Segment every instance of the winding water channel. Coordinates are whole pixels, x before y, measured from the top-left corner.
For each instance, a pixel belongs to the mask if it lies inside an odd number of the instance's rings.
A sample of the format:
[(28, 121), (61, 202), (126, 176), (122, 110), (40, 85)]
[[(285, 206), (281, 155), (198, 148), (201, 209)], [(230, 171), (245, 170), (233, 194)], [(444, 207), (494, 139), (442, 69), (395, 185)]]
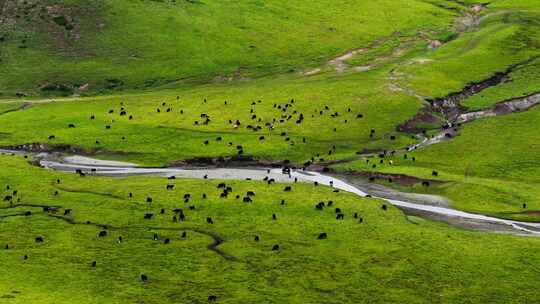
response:
[[(401, 209), (406, 213), (448, 223), (452, 225), (475, 230), (508, 233), (520, 235), (540, 236), (540, 223), (523, 222), (503, 219), (456, 210), (444, 205), (433, 203), (431, 199), (420, 202), (415, 198), (423, 196), (407, 193), (402, 193), (379, 186), (374, 187), (368, 183), (357, 183), (343, 180), (348, 178), (344, 175), (332, 176), (310, 171), (293, 170), (288, 174), (284, 174), (281, 169), (271, 168), (197, 168), (191, 169), (175, 167), (165, 168), (155, 168), (141, 167), (135, 164), (113, 161), (106, 161), (80, 156), (67, 156), (42, 153), (36, 156), (41, 167), (53, 170), (67, 172), (81, 172), (91, 175), (118, 177), (141, 175), (173, 176), (180, 178), (239, 180), (254, 180), (273, 179), (279, 183), (307, 182), (311, 183), (315, 182), (364, 197), (369, 195), (375, 198), (383, 200)], [(14, 151), (0, 151), (5, 153)]]

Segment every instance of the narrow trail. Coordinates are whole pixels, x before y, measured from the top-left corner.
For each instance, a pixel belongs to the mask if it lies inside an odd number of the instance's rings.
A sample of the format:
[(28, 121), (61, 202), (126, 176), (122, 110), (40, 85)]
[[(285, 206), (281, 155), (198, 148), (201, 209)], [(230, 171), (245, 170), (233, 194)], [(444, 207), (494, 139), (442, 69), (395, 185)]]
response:
[(223, 258), (230, 261), (239, 261), (236, 257), (218, 248), (219, 245), (226, 241), (218, 234), (214, 232), (209, 231), (198, 228), (190, 227), (168, 227), (142, 226), (115, 226), (111, 225), (92, 222), (78, 222), (71, 218), (64, 216), (50, 214), (47, 216), (64, 221), (72, 225), (89, 225), (109, 230), (123, 231), (132, 230), (162, 231), (176, 231), (180, 232), (189, 231), (205, 235), (213, 239), (212, 243), (208, 244), (207, 247), (210, 250), (214, 252)]
[[(459, 13), (460, 16), (454, 20), (453, 31), (458, 36), (453, 39), (454, 40), (466, 33), (474, 31), (480, 28), (481, 25), (486, 19), (509, 12), (506, 10), (502, 10), (481, 14), (490, 4), (478, 4), (462, 9), (440, 6), (441, 8), (450, 10)], [(433, 61), (432, 59), (420, 58), (414, 58), (416, 59), (407, 60), (400, 62), (393, 68), (389, 72), (387, 78), (389, 82), (388, 87), (392, 92), (402, 92), (415, 98), (423, 102), (427, 101), (428, 98), (415, 91), (413, 88), (408, 87), (399, 81), (406, 77), (406, 74), (398, 71), (405, 66), (429, 63)], [(479, 41), (475, 40), (465, 46), (463, 52), (467, 49), (473, 48)], [(453, 53), (443, 57), (438, 57), (438, 60), (442, 60), (451, 58), (457, 55)], [(439, 48), (445, 44), (439, 41), (441, 44), (433, 49)], [(457, 3), (466, 7), (466, 4), (461, 2)], [(432, 5), (438, 6), (434, 3), (427, 1)], [(500, 28), (495, 30), (501, 30)]]
[(218, 234), (213, 232), (198, 228), (186, 226), (180, 227), (161, 227), (136, 225), (126, 226), (115, 226), (111, 224), (106, 224), (88, 221), (84, 222), (77, 221), (72, 217), (58, 215), (47, 211), (43, 211), (44, 207), (48, 210), (59, 209), (63, 209), (64, 207), (56, 205), (28, 204), (22, 203), (18, 203), (0, 207), (0, 210), (16, 209), (20, 207), (43, 208), (41, 213), (34, 213), (30, 210), (11, 214), (0, 215), (0, 220), (3, 219), (13, 217), (29, 217), (45, 213), (47, 217), (63, 221), (71, 225), (81, 225), (92, 226), (107, 230), (123, 231), (132, 230), (163, 231), (176, 231), (180, 232), (189, 231), (210, 237), (214, 241), (206, 246), (208, 249), (214, 252), (226, 260), (231, 261), (239, 261), (239, 259), (232, 255), (227, 253), (219, 248), (217, 247), (226, 241)]
[[(103, 166), (99, 160), (93, 160), (93, 165), (77, 163), (77, 158), (41, 154), (39, 163), (43, 167), (48, 169), (74, 173), (78, 170), (89, 175), (119, 177), (138, 175), (147, 175), (174, 176), (178, 178), (194, 178), (203, 179), (206, 174), (208, 179), (251, 180), (262, 180), (266, 178), (272, 178), (281, 183), (294, 183), (295, 179), (299, 182), (315, 182), (364, 197), (369, 196), (386, 201), (403, 210), (407, 213), (418, 215), (428, 218), (446, 222), (456, 226), (485, 231), (511, 233), (519, 235), (540, 235), (540, 223), (534, 223), (514, 221), (491, 217), (480, 214), (469, 213), (453, 209), (447, 206), (436, 204), (427, 196), (423, 196), (423, 202), (412, 194), (387, 191), (383, 188), (376, 191), (362, 183), (345, 181), (346, 175), (331, 176), (309, 171), (293, 170), (288, 174), (284, 174), (281, 169), (257, 168), (242, 169), (228, 168), (205, 168), (195, 169), (173, 168), (153, 168), (135, 167), (131, 164), (111, 166), (107, 161)], [(214, 237), (214, 248), (223, 242), (222, 238)]]
[[(416, 35), (407, 37), (400, 37), (398, 32), (389, 36), (380, 38), (364, 47), (350, 50), (340, 55), (329, 60), (325, 65), (305, 71), (301, 74), (304, 76), (311, 76), (316, 75), (326, 70), (330, 69), (339, 74), (350, 72), (360, 73), (369, 71), (390, 60), (397, 59), (413, 47), (413, 46), (421, 41), (427, 41), (427, 37), (421, 32)], [(401, 39), (397, 42), (397, 46), (377, 57), (366, 60), (366, 62), (360, 65), (356, 65), (346, 62), (349, 60), (353, 59), (358, 55), (365, 54), (371, 51), (379, 48), (395, 39)]]

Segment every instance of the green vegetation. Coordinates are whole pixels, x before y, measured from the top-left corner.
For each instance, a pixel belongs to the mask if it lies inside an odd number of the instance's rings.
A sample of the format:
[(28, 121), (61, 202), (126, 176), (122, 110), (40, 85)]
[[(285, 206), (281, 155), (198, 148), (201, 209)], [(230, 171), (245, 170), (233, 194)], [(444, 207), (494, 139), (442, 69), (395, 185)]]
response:
[[(340, 170), (376, 171), (404, 174), (429, 179), (438, 179), (446, 183), (427, 188), (419, 184), (411, 188), (405, 188), (396, 184), (389, 185), (401, 190), (442, 195), (452, 200), (452, 207), (473, 212), (521, 220), (539, 221), (538, 178), (540, 161), (537, 156), (537, 129), (540, 113), (537, 107), (529, 112), (482, 120), (464, 126), (456, 138), (409, 154), (406, 161), (401, 153), (391, 158), (393, 167), (388, 162), (375, 168), (363, 161), (343, 164), (336, 167)], [(462, 103), (470, 110), (477, 110), (489, 107), (499, 102), (539, 92), (538, 69), (540, 51), (538, 44), (540, 38), (538, 22), (538, 8), (526, 1), (514, 3), (520, 12), (508, 10), (509, 2), (495, 2), (493, 7), (506, 7), (500, 11), (495, 10), (484, 13), (478, 29), (464, 34), (430, 53), (419, 57), (423, 60), (423, 64), (409, 64), (401, 66), (397, 71), (399, 85), (410, 88), (420, 95), (438, 97), (459, 91), (468, 84), (488, 78), (496, 73), (505, 71), (510, 66), (519, 64), (508, 76), (508, 80), (485, 90), (467, 99)], [(419, 124), (427, 130), (433, 130), (432, 124)], [(432, 171), (438, 171), (438, 177), (432, 176)]]
[[(397, 149), (419, 142), (415, 135), (398, 132), (397, 126), (416, 116), (429, 99), (443, 97), (508, 70), (507, 79), (463, 100), (463, 111), (484, 109), (505, 100), (540, 93), (540, 5), (534, 0), (494, 0), (475, 13), (472, 0), (291, 1), (45, 0), (0, 1), (0, 94), (7, 99), (0, 101), (0, 148), (39, 143), (44, 150), (73, 151), (104, 159), (117, 159), (149, 166), (178, 165), (194, 159), (241, 156), (252, 161), (300, 164), (312, 161), (316, 170), (328, 166), (340, 171), (406, 174), (418, 178), (417, 185), (382, 182), (403, 191), (436, 194), (450, 199), (451, 208), (525, 221), (540, 221), (540, 107), (465, 124), (452, 139), (406, 154)], [(292, 184), (293, 191), (284, 193), (282, 184), (269, 185), (260, 181), (226, 181), (234, 190), (228, 198), (219, 198), (218, 180), (167, 180), (163, 177), (110, 178), (60, 173), (38, 168), (20, 156), (0, 156), (0, 217), (0, 303), (165, 303), (206, 303), (212, 294), (222, 303), (538, 303), (539, 239), (468, 231), (408, 215), (390, 206), (383, 211), (383, 202), (304, 183)], [(441, 122), (420, 119), (416, 125), (431, 135), (441, 129)], [(187, 218), (185, 222), (173, 222), (174, 208), (183, 208)], [(316, 203), (331, 200), (335, 206), (317, 212)], [(252, 204), (241, 202), (247, 191), (255, 191)], [(335, 207), (344, 210), (345, 220), (336, 220)], [(393, 151), (380, 162), (379, 156), (365, 156)], [(109, 235), (97, 237), (105, 224)], [(43, 206), (58, 206), (58, 210), (43, 211)], [(182, 199), (187, 192), (193, 196), (187, 204)], [(224, 240), (217, 247), (209, 246), (216, 239)], [(333, 60), (353, 49), (352, 55)], [(316, 239), (324, 231), (328, 239)]]
[[(538, 214), (532, 213), (528, 216), (523, 212), (540, 210), (539, 190), (540, 162), (538, 152), (540, 139), (536, 129), (530, 127), (537, 124), (540, 119), (540, 108), (534, 108), (528, 112), (477, 121), (467, 125), (457, 137), (449, 141), (428, 147), (422, 150), (409, 153), (406, 161), (401, 155), (393, 158), (394, 165), (379, 165), (375, 171), (398, 173), (450, 182), (441, 186), (428, 188), (418, 185), (413, 190), (419, 192), (435, 193), (451, 198), (456, 208), (474, 212), (492, 214), (496, 216), (539, 221)], [(371, 170), (373, 169), (362, 161), (351, 164), (342, 165), (341, 169), (354, 170)], [(438, 177), (431, 176), (433, 170), (438, 171)], [(528, 205), (528, 209), (523, 209), (523, 203)], [(411, 161), (414, 156), (416, 161)]]
[[(0, 210), (0, 216), (31, 211), (33, 215), (2, 218), (0, 222), (2, 248), (8, 243), (9, 249), (0, 251), (3, 266), (0, 271), (1, 297), (13, 303), (43, 302), (66, 303), (187, 302), (204, 303), (209, 295), (215, 295), (220, 303), (263, 302), (387, 303), (392, 302), (425, 303), (442, 302), (507, 303), (540, 300), (535, 290), (539, 255), (530, 254), (539, 246), (539, 239), (467, 232), (416, 218), (409, 218), (393, 207), (383, 212), (380, 202), (355, 197), (351, 194), (335, 193), (329, 188), (295, 183), (291, 193), (283, 193), (280, 183), (269, 186), (256, 182), (226, 182), (234, 189), (229, 199), (220, 199), (216, 181), (167, 180), (159, 178), (108, 179), (50, 172), (28, 166), (22, 157), (1, 156), (0, 186), (18, 190), (19, 204), (30, 204), (62, 206), (55, 216), (37, 207), (22, 206)], [(226, 241), (217, 247), (235, 259), (229, 261), (206, 247), (213, 239), (193, 229), (217, 234)], [(76, 221), (106, 224), (110, 227), (107, 237), (97, 237), (102, 228), (84, 224), (72, 225), (60, 219), (66, 208), (73, 210), (66, 218)], [(344, 221), (336, 220), (333, 208), (318, 211), (313, 207), (317, 202), (329, 200), (346, 213)], [(234, 194), (245, 194), (249, 189), (256, 193), (252, 203), (247, 204), (235, 199)], [(173, 208), (184, 208), (187, 221), (172, 223)], [(178, 199), (186, 193), (193, 195), (188, 204)], [(328, 239), (316, 240), (320, 232), (327, 232)], [(357, 211), (364, 221), (360, 224), (352, 215)], [(165, 190), (165, 184), (175, 184), (173, 192)], [(145, 213), (154, 213), (152, 220), (142, 219)], [(148, 283), (141, 282), (140, 274), (148, 275)], [(214, 225), (206, 224), (206, 217), (213, 218)], [(154, 198), (151, 204), (144, 202), (147, 196)], [(35, 243), (38, 236), (43, 237), (44, 243)], [(280, 245), (280, 251), (270, 250), (276, 244)], [(159, 241), (153, 241), (153, 233), (158, 233)], [(185, 240), (180, 236), (184, 228), (187, 233)], [(196, 210), (188, 210), (187, 205), (196, 205)], [(260, 241), (254, 242), (254, 235), (259, 235)], [(170, 239), (170, 244), (164, 244), (165, 237)], [(4, 202), (2, 208), (10, 206)]]
[(539, 26), (530, 26), (531, 22), (536, 24), (540, 15), (532, 13), (511, 13), (488, 15), (482, 19), (481, 27), (477, 30), (463, 34), (459, 39), (455, 39), (423, 57), (425, 63), (421, 65), (406, 65), (397, 71), (406, 75), (401, 82), (417, 91), (423, 96), (438, 97), (444, 96), (451, 92), (457, 92), (470, 83), (488, 78), (495, 73), (505, 71), (509, 66), (523, 62), (538, 55), (540, 38)]
[[(169, 84), (207, 82), (213, 80), (239, 79), (300, 70), (322, 64), (332, 56), (365, 44), (398, 31), (411, 36), (421, 29), (438, 30), (449, 26), (455, 14), (418, 0), (342, 1), (329, 5), (323, 1), (296, 3), (290, 1), (278, 0), (267, 3), (262, 1), (132, 1), (128, 0), (108, 1), (47, 1), (27, 0), (24, 5), (20, 0), (6, 6), (11, 18), (18, 14), (27, 17), (17, 19), (14, 26), (4, 26), (4, 42), (0, 42), (1, 73), (8, 76), (0, 79), (0, 90), (9, 95), (17, 91), (31, 93), (48, 84), (60, 84), (63, 88), (52, 90), (52, 93), (110, 90), (120, 88), (141, 89)], [(71, 31), (54, 21), (54, 17), (63, 17), (73, 22)], [(56, 9), (50, 10), (41, 8), (56, 3)], [(78, 89), (87, 83), (89, 88)]]
[[(119, 154), (131, 160), (150, 165), (162, 165), (173, 161), (203, 156), (211, 157), (237, 155), (237, 145), (243, 145), (244, 155), (261, 159), (282, 160), (287, 159), (300, 164), (321, 153), (320, 158), (333, 159), (353, 155), (365, 147), (402, 146), (412, 142), (407, 136), (394, 134), (396, 119), (405, 120), (416, 113), (421, 104), (413, 98), (389, 91), (380, 80), (375, 79), (376, 73), (353, 75), (339, 79), (323, 76), (307, 79), (293, 79), (289, 78), (255, 81), (241, 84), (208, 86), (176, 92), (170, 91), (141, 95), (132, 95), (39, 104), (25, 110), (0, 116), (0, 124), (4, 125), (3, 132), (10, 134), (0, 139), (0, 145), (5, 146), (35, 142), (62, 145), (69, 144), (89, 151), (102, 150), (105, 157), (115, 157)], [(207, 126), (200, 114), (207, 114), (211, 121)], [(263, 128), (256, 132), (246, 128), (258, 125)], [(327, 152), (336, 146), (336, 154), (328, 156)], [(378, 132), (374, 138), (369, 137), (371, 128)], [(305, 116), (301, 124), (296, 123), (301, 113)], [(124, 117), (120, 116), (122, 104), (127, 113)], [(238, 129), (233, 127), (237, 119), (242, 123)], [(288, 102), (292, 106), (284, 113), (283, 109)], [(270, 131), (266, 123), (273, 124), (274, 130)], [(391, 141), (390, 133), (399, 137)], [(56, 136), (55, 140), (48, 140), (50, 135)], [(210, 145), (204, 145), (204, 140), (210, 140)], [(69, 124), (74, 124), (77, 128), (68, 128)], [(222, 137), (222, 141), (217, 142), (216, 137)], [(265, 140), (259, 140), (259, 136), (265, 136)], [(95, 120), (90, 120), (91, 115), (95, 115)], [(339, 116), (331, 117), (337, 111)]]
[(501, 101), (517, 97), (530, 95), (539, 91), (538, 83), (540, 83), (540, 60), (536, 59), (530, 63), (520, 68), (516, 71), (510, 74), (510, 80), (505, 83), (494, 88), (490, 88), (484, 91), (480, 94), (474, 96), (466, 100), (465, 105), (471, 110), (477, 110), (489, 107)]
[(4, 103), (0, 103), (0, 115), (3, 115), (10, 112), (14, 111), (18, 109), (22, 106), (22, 103), (18, 102), (8, 102)]

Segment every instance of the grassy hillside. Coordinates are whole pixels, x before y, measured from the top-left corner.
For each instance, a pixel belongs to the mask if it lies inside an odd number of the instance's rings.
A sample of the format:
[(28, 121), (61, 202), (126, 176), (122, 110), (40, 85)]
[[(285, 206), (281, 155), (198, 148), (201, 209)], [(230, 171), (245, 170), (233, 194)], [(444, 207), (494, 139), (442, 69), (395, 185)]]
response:
[[(257, 302), (320, 303), (384, 303), (405, 301), (409, 303), (516, 303), (539, 300), (535, 288), (538, 273), (534, 266), (540, 262), (538, 255), (531, 254), (539, 244), (539, 239), (468, 232), (419, 219), (406, 217), (393, 207), (384, 212), (379, 201), (358, 198), (350, 194), (334, 193), (331, 188), (295, 183), (292, 193), (284, 193), (280, 184), (269, 186), (256, 182), (227, 182), (234, 190), (228, 199), (219, 199), (218, 181), (170, 181), (160, 178), (105, 179), (50, 172), (28, 166), (23, 157), (1, 156), (0, 184), (6, 196), (18, 191), (14, 201), (22, 205), (13, 209), (4, 201), (0, 210), (1, 245), (0, 256), (4, 266), (0, 270), (2, 297), (12, 303), (94, 303), (99, 302), (116, 303), (137, 302), (154, 303), (177, 302), (206, 303), (208, 296), (215, 295), (219, 303)], [(228, 259), (206, 248), (212, 241), (210, 233), (217, 235), (225, 241), (218, 247)], [(246, 204), (234, 198), (236, 194), (244, 195), (248, 191), (254, 191), (253, 203)], [(183, 208), (187, 220), (173, 223), (174, 208)], [(335, 205), (320, 212), (314, 208), (316, 202), (333, 200)], [(59, 208), (56, 214), (28, 205), (51, 205)], [(104, 229), (85, 222), (107, 225), (108, 236), (97, 237)], [(341, 208), (346, 220), (336, 220), (334, 208)], [(178, 199), (188, 192), (192, 197), (188, 204)], [(142, 219), (147, 212), (155, 214), (151, 220)], [(168, 183), (176, 186), (172, 192), (164, 189)], [(328, 239), (316, 239), (321, 232), (327, 233)], [(147, 275), (148, 282), (141, 282), (141, 274)], [(215, 224), (207, 224), (206, 217), (211, 217)], [(151, 205), (145, 202), (146, 197), (153, 197)], [(43, 237), (43, 243), (35, 242), (36, 237)], [(65, 209), (71, 209), (71, 214), (63, 216)], [(31, 211), (31, 216), (19, 216), (27, 211)], [(279, 251), (271, 251), (275, 244), (279, 245)], [(352, 216), (357, 212), (364, 222)], [(158, 233), (158, 240), (153, 240), (153, 233)], [(189, 210), (188, 205), (194, 205), (196, 210)]]
[[(482, 80), (517, 63), (524, 63), (510, 73), (508, 81), (484, 91), (464, 101), (464, 105), (473, 109), (479, 109), (503, 100), (540, 91), (536, 77), (539, 60), (531, 60), (540, 53), (535, 46), (538, 41), (537, 8), (520, 4), (510, 9), (507, 2), (497, 2), (474, 17), (478, 21), (461, 32), (457, 30), (469, 17), (457, 17), (449, 33), (456, 31), (442, 46), (434, 49), (427, 49), (428, 38), (417, 36), (389, 36), (358, 53), (346, 62), (351, 66), (340, 73), (331, 66), (323, 66), (318, 74), (307, 76), (295, 74), (267, 77), (250, 81), (203, 85), (165, 90), (143, 94), (132, 94), (34, 104), (31, 108), (1, 115), (2, 133), (0, 144), (4, 146), (33, 143), (47, 144), (54, 147), (68, 145), (105, 158), (118, 158), (150, 165), (163, 165), (192, 158), (242, 155), (266, 161), (291, 161), (299, 165), (309, 160), (320, 161), (339, 160), (353, 157), (358, 152), (402, 147), (415, 141), (408, 135), (395, 132), (396, 126), (414, 116), (423, 104), (415, 97), (438, 97), (459, 90), (471, 82)], [(463, 185), (444, 188), (455, 201), (456, 207), (478, 212), (518, 212), (525, 199), (531, 208), (537, 208), (535, 186), (535, 126), (538, 121), (532, 112), (500, 119), (514, 122), (465, 127), (463, 136), (450, 143), (428, 149), (412, 167), (411, 175), (419, 175), (423, 168), (440, 170), (460, 181), (470, 177), (489, 178), (486, 185), (466, 185), (474, 191), (462, 191)], [(446, 3), (449, 7), (429, 5), (435, 9), (458, 14), (451, 7), (463, 9), (460, 5)], [(369, 64), (372, 68), (369, 72), (355, 73), (352, 67)], [(367, 170), (366, 165), (346, 164), (343, 168)], [(517, 189), (511, 181), (526, 182), (525, 190)], [(471, 193), (489, 193), (489, 199), (480, 195), (475, 199), (470, 199)], [(501, 183), (507, 185), (502, 195), (497, 189)], [(210, 117), (207, 125), (201, 113)], [(527, 166), (517, 166), (517, 162), (525, 162)], [(235, 129), (236, 119), (242, 123)], [(476, 144), (480, 137), (486, 142)], [(166, 4), (153, 3), (159, 8)], [(262, 128), (255, 131), (247, 126)], [(298, 123), (301, 113), (305, 119)], [(120, 115), (123, 107), (127, 115)]]
[[(308, 161), (356, 174), (368, 172), (404, 174), (418, 178), (418, 184), (407, 186), (385, 180), (376, 181), (403, 191), (437, 194), (449, 198), (452, 208), (507, 218), (540, 222), (540, 108), (464, 124), (453, 139), (410, 153), (390, 153), (382, 160), (373, 155), (368, 165), (358, 154), (388, 152), (418, 142), (416, 134), (399, 132), (399, 126), (427, 107), (433, 99), (451, 94), (499, 73), (506, 73), (502, 80), (462, 101), (461, 111), (485, 109), (502, 101), (540, 92), (540, 5), (534, 0), (493, 0), (485, 7), (472, 0), (285, 1), (143, 0), (0, 0), (0, 95), (0, 148), (39, 143), (43, 150), (76, 152), (106, 159), (118, 159), (150, 166), (177, 165), (194, 159), (239, 156), (264, 163), (275, 162), (301, 165)], [(285, 185), (250, 181), (227, 181), (233, 192), (228, 198), (219, 198), (218, 180), (167, 180), (161, 177), (106, 178), (62, 173), (38, 168), (21, 156), (0, 156), (0, 303), (291, 303), (540, 303), (538, 238), (474, 232), (411, 216), (381, 202), (310, 184), (292, 184), (292, 192), (283, 192)], [(420, 122), (429, 137), (444, 123), (444, 112)], [(316, 203), (332, 201), (334, 205), (318, 212)], [(241, 202), (249, 190), (255, 192), (252, 203)], [(422, 187), (421, 178), (441, 181)], [(344, 220), (336, 220), (336, 208), (343, 210)], [(187, 220), (178, 221), (180, 207)]]
[[(409, 154), (406, 161), (401, 153), (374, 168), (363, 161), (340, 165), (340, 170), (367, 171), (378, 171), (403, 174), (425, 178), (442, 180), (444, 184), (427, 188), (418, 184), (411, 188), (382, 182), (390, 186), (407, 191), (438, 194), (451, 198), (453, 207), (479, 213), (487, 213), (502, 217), (538, 221), (540, 202), (538, 198), (538, 168), (536, 131), (539, 121), (539, 110), (536, 106), (529, 112), (482, 120), (464, 126), (456, 138)], [(431, 52), (416, 55), (406, 64), (400, 65), (394, 72), (396, 84), (407, 92), (430, 97), (441, 97), (453, 92), (458, 92), (468, 84), (486, 79), (498, 72), (504, 72), (511, 66), (516, 65), (501, 84), (489, 88), (463, 101), (463, 106), (470, 110), (478, 110), (492, 106), (499, 102), (540, 92), (538, 73), (540, 49), (539, 14), (538, 6), (528, 1), (509, 2), (501, 1), (489, 5), (481, 17), (475, 30), (469, 31)], [(432, 176), (432, 171), (438, 171), (438, 177)], [(425, 124), (428, 128), (439, 127)], [(391, 159), (394, 165), (389, 165)]]
[(115, 1), (33, 0), (1, 1), (3, 7), (0, 49), (1, 73), (10, 76), (0, 79), (0, 92), (11, 96), (16, 92), (46, 94), (67, 94), (131, 88), (143, 89), (167, 84), (192, 83), (246, 79), (263, 75), (300, 71), (308, 67), (322, 64), (332, 56), (367, 44), (376, 39), (398, 32), (402, 35), (414, 35), (420, 31), (435, 32), (450, 25), (455, 13), (418, 0), (408, 1), (338, 1), (329, 5), (324, 1), (315, 1), (294, 3), (290, 1), (139, 1), (121, 0)]
[[(404, 159), (402, 155), (389, 159), (395, 162), (391, 167), (388, 162), (377, 167), (376, 171), (399, 173), (427, 178), (435, 178), (449, 183), (440, 186), (427, 188), (420, 185), (411, 190), (422, 192), (441, 194), (450, 197), (454, 202), (454, 206), (468, 211), (493, 214), (498, 216), (534, 220), (538, 221), (538, 215), (534, 212), (540, 209), (540, 204), (538, 188), (540, 172), (540, 160), (537, 153), (539, 141), (535, 126), (540, 118), (540, 108), (536, 107), (529, 112), (477, 121), (466, 126), (459, 136), (449, 141), (432, 146), (416, 152), (408, 153), (408, 158)], [(359, 170), (373, 170), (364, 161), (345, 165), (340, 168)], [(431, 176), (433, 169), (439, 173), (438, 177)], [(527, 209), (523, 208), (523, 203), (527, 204)], [(413, 156), (416, 160), (412, 161)]]

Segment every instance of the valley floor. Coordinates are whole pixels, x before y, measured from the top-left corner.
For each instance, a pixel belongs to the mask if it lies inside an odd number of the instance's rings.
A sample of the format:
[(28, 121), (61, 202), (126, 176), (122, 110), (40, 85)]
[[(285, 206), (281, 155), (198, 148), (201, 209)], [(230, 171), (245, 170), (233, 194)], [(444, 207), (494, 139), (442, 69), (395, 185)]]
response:
[[(339, 7), (316, 1), (310, 6), (280, 1), (235, 4), (159, 1), (79, 3), (75, 0), (43, 8), (33, 0), (17, 6), (0, 1), (0, 66), (4, 75), (0, 88), (6, 98), (0, 101), (0, 266), (0, 303), (537, 303), (540, 268), (540, 152), (540, 7), (532, 0), (495, 0), (485, 5), (466, 0), (351, 1)], [(223, 42), (203, 50), (201, 32)], [(272, 25), (279, 16), (284, 30), (278, 33)], [(143, 7), (149, 12), (146, 20), (137, 14)], [(180, 32), (186, 41), (170, 40)], [(135, 53), (126, 55), (118, 43)], [(95, 11), (96, 21), (87, 17)]]

